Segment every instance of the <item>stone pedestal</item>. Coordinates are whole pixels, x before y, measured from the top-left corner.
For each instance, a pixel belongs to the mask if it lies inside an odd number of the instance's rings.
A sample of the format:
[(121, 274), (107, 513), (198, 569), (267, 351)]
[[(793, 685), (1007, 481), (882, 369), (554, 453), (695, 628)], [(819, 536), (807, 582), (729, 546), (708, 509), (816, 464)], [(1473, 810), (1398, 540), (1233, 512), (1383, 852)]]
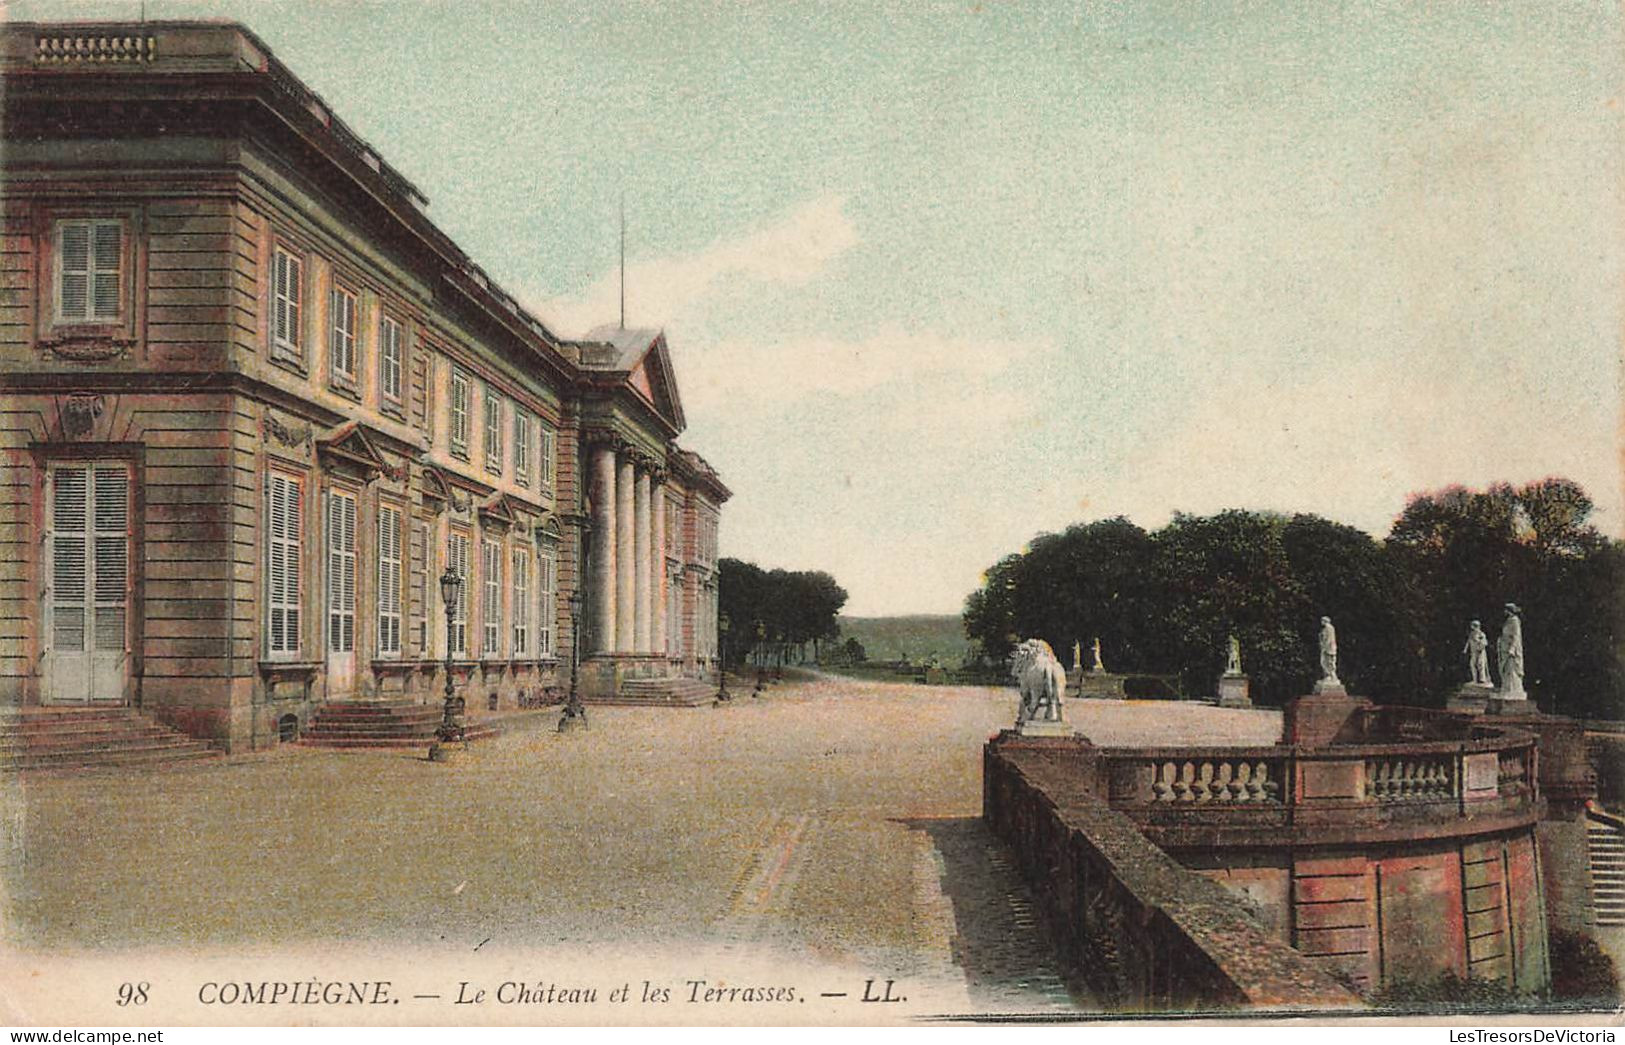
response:
[(1283, 718), (1283, 743), (1307, 746), (1324, 746), (1333, 742), (1352, 716), (1361, 708), (1369, 706), (1369, 702), (1350, 697), (1340, 685), (1334, 691), (1329, 688), (1318, 694), (1296, 698), (1286, 705)]
[(1104, 699), (1124, 699), (1126, 695), (1125, 690), (1125, 681), (1128, 676), (1108, 672), (1092, 670), (1087, 672), (1073, 672), (1069, 677), (1068, 681), (1073, 696), (1081, 698)]
[(1062, 720), (1049, 720), (1033, 719), (1022, 723), (1017, 730), (1018, 735), (1026, 737), (1036, 736), (1045, 737), (1069, 737), (1073, 732), (1069, 724)]
[(1328, 696), (1348, 698), (1349, 694), (1340, 680), (1321, 679), (1314, 684), (1312, 694), (1316, 696)]
[(1234, 675), (1226, 674), (1220, 678), (1218, 686), (1218, 707), (1249, 708), (1253, 706), (1250, 697), (1250, 684), (1247, 675), (1238, 674)]
[(1494, 693), (1493, 687), (1487, 685), (1468, 682), (1462, 685), (1447, 701), (1447, 709), (1477, 714), (1485, 711)]

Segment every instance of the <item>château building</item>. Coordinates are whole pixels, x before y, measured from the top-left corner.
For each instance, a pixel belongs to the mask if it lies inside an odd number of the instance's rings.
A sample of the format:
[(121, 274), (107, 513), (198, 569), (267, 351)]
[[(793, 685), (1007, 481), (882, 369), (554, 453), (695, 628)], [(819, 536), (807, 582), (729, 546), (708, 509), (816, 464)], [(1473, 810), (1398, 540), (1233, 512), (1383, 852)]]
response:
[[(296, 736), (321, 705), (354, 701), (437, 702), (446, 658), (471, 707), (526, 705), (564, 692), (579, 626), (584, 696), (614, 699), (636, 678), (645, 697), (714, 671), (718, 520), (729, 493), (709, 464), (676, 442), (686, 423), (663, 334), (607, 327), (578, 342), (562, 338), (519, 304), (429, 219), (426, 197), (240, 25), (211, 22), (11, 24), (0, 30), (4, 102), (0, 333), (0, 705), (125, 705), (236, 751)], [(449, 567), (465, 581), (448, 626), (437, 578)]]

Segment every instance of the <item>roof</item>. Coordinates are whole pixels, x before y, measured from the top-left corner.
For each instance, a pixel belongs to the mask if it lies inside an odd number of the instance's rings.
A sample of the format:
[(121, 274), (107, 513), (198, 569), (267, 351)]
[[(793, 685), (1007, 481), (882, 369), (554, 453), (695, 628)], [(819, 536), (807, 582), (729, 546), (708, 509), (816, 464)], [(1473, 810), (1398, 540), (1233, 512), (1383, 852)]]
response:
[[(577, 342), (582, 346), (582, 365), (588, 369), (630, 371), (661, 336), (662, 330), (650, 328), (624, 328), (611, 324), (603, 324), (593, 329)], [(594, 351), (595, 346), (608, 346), (613, 352)]]

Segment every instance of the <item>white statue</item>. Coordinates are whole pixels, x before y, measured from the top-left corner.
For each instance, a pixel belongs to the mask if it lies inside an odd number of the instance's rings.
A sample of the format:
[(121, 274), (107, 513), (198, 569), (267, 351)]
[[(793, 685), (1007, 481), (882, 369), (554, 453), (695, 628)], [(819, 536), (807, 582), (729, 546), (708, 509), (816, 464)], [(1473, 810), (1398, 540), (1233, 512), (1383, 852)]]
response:
[(1498, 694), (1502, 699), (1528, 699), (1524, 686), (1524, 651), (1521, 629), (1520, 611), (1515, 604), (1509, 602), (1506, 606), (1506, 619), (1498, 639), (1497, 646), (1501, 685)]
[(1041, 639), (1028, 639), (1019, 644), (1012, 655), (1011, 671), (1020, 688), (1021, 702), (1017, 723), (1018, 728), (1029, 721), (1061, 722), (1063, 718), (1062, 703), (1066, 682), (1065, 671), (1047, 642)]
[(1339, 685), (1337, 672), (1337, 658), (1338, 654), (1336, 632), (1329, 616), (1322, 616), (1319, 637), (1319, 658), (1323, 677), (1321, 682), (1326, 685)]
[(1081, 672), (1082, 668), (1081, 657), (1082, 659), (1081, 646), (1081, 640), (1075, 640), (1072, 655), (1073, 667)]
[(1242, 673), (1239, 641), (1235, 635), (1231, 634), (1228, 638), (1228, 646), (1227, 665), (1224, 673), (1229, 676), (1238, 676)]
[(1469, 631), (1463, 651), (1467, 656), (1471, 684), (1485, 686), (1491, 685), (1487, 654), (1489, 642), (1487, 636), (1482, 629), (1481, 622), (1475, 619), (1471, 621)]
[(1101, 653), (1101, 644), (1098, 636), (1093, 639), (1093, 664), (1091, 670), (1093, 672), (1104, 672), (1105, 670), (1102, 660)]

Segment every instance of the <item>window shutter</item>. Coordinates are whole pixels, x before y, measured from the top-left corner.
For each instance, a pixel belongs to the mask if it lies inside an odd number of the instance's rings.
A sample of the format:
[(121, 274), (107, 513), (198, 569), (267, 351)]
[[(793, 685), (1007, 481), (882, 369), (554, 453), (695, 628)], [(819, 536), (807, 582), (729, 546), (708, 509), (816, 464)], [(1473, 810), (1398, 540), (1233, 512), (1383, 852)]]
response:
[(54, 651), (79, 652), (86, 650), (85, 598), (87, 589), (87, 552), (85, 531), (88, 520), (89, 469), (85, 467), (59, 468), (53, 474), (53, 515), (51, 591), (52, 615), (51, 644)]
[(102, 650), (124, 650), (126, 646), (126, 611), (128, 568), (128, 477), (123, 467), (95, 468), (94, 483), (95, 559), (94, 564), (95, 592), (94, 624), (96, 648)]
[(62, 224), (60, 234), (61, 318), (65, 320), (88, 319), (90, 269), (90, 230), (88, 225), (77, 222)]
[(93, 318), (103, 320), (118, 319), (120, 312), (120, 271), (122, 255), (121, 246), (122, 225), (115, 222), (104, 222), (94, 225), (94, 277)]

